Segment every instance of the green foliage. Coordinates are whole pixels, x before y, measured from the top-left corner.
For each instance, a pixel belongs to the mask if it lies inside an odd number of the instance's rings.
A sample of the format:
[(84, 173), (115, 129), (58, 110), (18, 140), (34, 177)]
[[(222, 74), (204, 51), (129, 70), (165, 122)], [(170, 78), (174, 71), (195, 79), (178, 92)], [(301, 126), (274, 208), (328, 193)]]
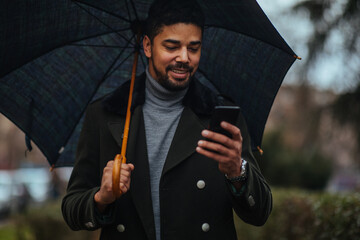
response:
[[(265, 225), (261, 227), (257, 227), (246, 224), (235, 216), (235, 222), (238, 238), (242, 240), (311, 240), (315, 239), (322, 240), (348, 240), (359, 239), (360, 233), (360, 193), (343, 195), (323, 193), (313, 193), (304, 191), (284, 189), (273, 189), (273, 210), (268, 220)], [(60, 212), (60, 203), (56, 202), (42, 207), (41, 209), (32, 209), (26, 214), (14, 216), (8, 224), (0, 227), (0, 240), (63, 240), (67, 239), (88, 240), (93, 240), (98, 239), (98, 232), (91, 232), (83, 231), (73, 232), (65, 224)]]
[(266, 224), (261, 227), (256, 227), (243, 223), (239, 218), (235, 217), (236, 226), (239, 239), (244, 240), (311, 240), (315, 239), (322, 240), (350, 240), (359, 239), (360, 233), (360, 194), (336, 195), (338, 194), (322, 194), (296, 191), (295, 190), (277, 190), (273, 192), (274, 200), (273, 210)]
[(317, 220), (314, 222), (315, 228), (314, 235), (319, 239), (359, 239), (360, 235), (360, 195), (358, 192), (357, 194), (344, 196), (338, 195), (326, 195), (322, 196), (319, 200), (315, 202), (314, 207), (315, 219)]
[(12, 217), (12, 222), (13, 224), (4, 229), (0, 229), (0, 239), (7, 240), (66, 240), (70, 239), (85, 240), (99, 239), (97, 237), (98, 232), (78, 231), (72, 231), (65, 223), (61, 214), (59, 202), (54, 202), (41, 207), (41, 209), (37, 208), (30, 209), (30, 211), (25, 214), (20, 214)]
[(268, 182), (273, 186), (288, 187), (296, 187), (314, 190), (320, 190), (325, 187), (332, 172), (332, 167), (329, 161), (320, 155), (315, 149), (310, 147), (301, 151), (297, 151), (290, 148), (285, 145), (282, 140), (282, 136), (281, 132), (273, 132), (265, 135), (263, 142), (264, 155), (260, 157), (259, 164), (264, 175)]
[(15, 237), (16, 233), (15, 228), (14, 228), (10, 226), (2, 226), (4, 227), (0, 227), (0, 239), (5, 240), (11, 240), (15, 239)]

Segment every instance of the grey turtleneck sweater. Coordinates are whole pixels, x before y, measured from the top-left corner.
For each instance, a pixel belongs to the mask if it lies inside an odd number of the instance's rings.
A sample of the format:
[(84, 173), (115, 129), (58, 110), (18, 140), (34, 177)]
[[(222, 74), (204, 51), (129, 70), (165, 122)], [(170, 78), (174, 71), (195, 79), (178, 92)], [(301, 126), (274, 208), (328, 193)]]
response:
[(167, 90), (163, 87), (154, 79), (151, 76), (147, 68), (146, 72), (147, 78), (146, 78), (145, 101), (143, 108), (144, 119), (146, 138), (148, 157), (150, 172), (150, 180), (155, 224), (156, 232), (156, 239), (160, 240), (160, 211), (159, 188), (160, 178), (166, 158), (183, 110), (182, 100), (187, 91), (187, 89), (175, 92)]

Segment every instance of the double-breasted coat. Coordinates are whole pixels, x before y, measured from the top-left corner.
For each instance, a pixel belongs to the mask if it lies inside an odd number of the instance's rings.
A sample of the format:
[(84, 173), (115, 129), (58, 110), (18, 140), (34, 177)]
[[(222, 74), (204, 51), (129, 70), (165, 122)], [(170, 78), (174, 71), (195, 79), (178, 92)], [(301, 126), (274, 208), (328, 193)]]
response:
[[(253, 225), (263, 225), (271, 212), (272, 204), (272, 197), (270, 189), (262, 175), (250, 148), (250, 141), (243, 116), (239, 116), (238, 122), (243, 138), (243, 148), (242, 157), (247, 160), (247, 172), (248, 178), (242, 194), (238, 195), (233, 192), (224, 175), (219, 170), (216, 162), (199, 154), (195, 151), (198, 141), (202, 139), (201, 131), (208, 126), (210, 115), (213, 107), (219, 103), (219, 98), (195, 78), (191, 83), (188, 91), (183, 101), (184, 109), (168, 153), (161, 177), (159, 189), (160, 189), (161, 240), (188, 239), (228, 239), (237, 239), (233, 221), (233, 209), (242, 220)], [(100, 99), (89, 105), (86, 115), (78, 146), (76, 161), (68, 186), (67, 193), (62, 202), (62, 211), (65, 220), (74, 231), (82, 229), (91, 230), (102, 228), (101, 239), (120, 239), (155, 240), (155, 229), (151, 195), (144, 123), (142, 109), (142, 105), (145, 100), (145, 73), (136, 80), (133, 101), (133, 107), (127, 153), (127, 161), (134, 164), (135, 168), (132, 172), (130, 190), (109, 206), (104, 214), (97, 212), (94, 201), (94, 196), (100, 187), (103, 170), (109, 160), (121, 151), (122, 136), (129, 85), (129, 81), (109, 95)]]

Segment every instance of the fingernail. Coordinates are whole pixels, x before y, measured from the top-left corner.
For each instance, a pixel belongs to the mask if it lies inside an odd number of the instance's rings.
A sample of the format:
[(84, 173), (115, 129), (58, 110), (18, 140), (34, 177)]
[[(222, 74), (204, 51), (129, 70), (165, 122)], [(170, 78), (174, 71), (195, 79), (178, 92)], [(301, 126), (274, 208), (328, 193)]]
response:
[(201, 140), (199, 142), (198, 140), (198, 145), (203, 145), (204, 142)]
[(227, 123), (223, 121), (221, 123), (222, 128), (223, 127), (227, 127)]
[(203, 132), (202, 130), (202, 135), (205, 136), (206, 136), (210, 133), (209, 132), (208, 130), (204, 130)]

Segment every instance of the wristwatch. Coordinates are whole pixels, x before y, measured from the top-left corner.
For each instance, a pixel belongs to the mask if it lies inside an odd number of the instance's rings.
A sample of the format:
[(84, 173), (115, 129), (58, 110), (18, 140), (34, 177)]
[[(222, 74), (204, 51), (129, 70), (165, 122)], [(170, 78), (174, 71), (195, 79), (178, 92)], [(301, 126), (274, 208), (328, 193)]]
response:
[(240, 175), (235, 177), (229, 178), (226, 173), (225, 176), (226, 178), (230, 183), (243, 182), (247, 179), (247, 175), (246, 168), (247, 162), (246, 160), (242, 158), (242, 162)]

